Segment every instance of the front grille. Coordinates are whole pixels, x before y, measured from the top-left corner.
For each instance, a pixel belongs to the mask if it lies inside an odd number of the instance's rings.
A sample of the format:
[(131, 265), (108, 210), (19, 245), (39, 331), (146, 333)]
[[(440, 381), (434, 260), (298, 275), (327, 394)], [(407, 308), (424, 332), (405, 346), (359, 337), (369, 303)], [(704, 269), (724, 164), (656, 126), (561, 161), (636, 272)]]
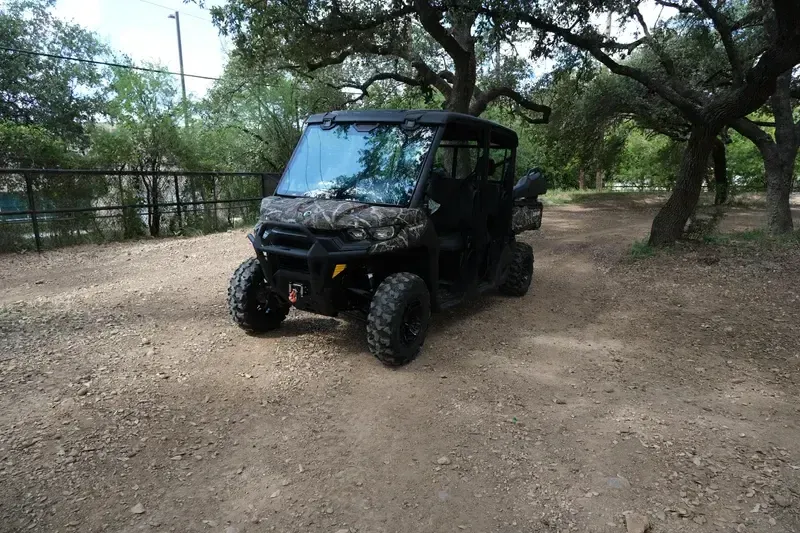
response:
[(275, 254), (270, 254), (268, 258), (274, 271), (283, 270), (302, 273), (309, 273), (310, 271), (307, 259), (288, 256), (284, 256)]
[(307, 250), (311, 248), (312, 242), (307, 236), (274, 232), (272, 236), (271, 245), (288, 248)]

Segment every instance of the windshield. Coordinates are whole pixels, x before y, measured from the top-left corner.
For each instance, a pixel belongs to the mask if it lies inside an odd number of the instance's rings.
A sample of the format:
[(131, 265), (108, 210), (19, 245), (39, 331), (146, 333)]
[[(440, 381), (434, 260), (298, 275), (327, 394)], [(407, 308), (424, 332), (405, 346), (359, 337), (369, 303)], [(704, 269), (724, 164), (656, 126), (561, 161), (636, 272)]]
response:
[(419, 127), (412, 131), (405, 131), (399, 125), (353, 124), (342, 124), (326, 130), (318, 125), (308, 125), (277, 188), (278, 195), (350, 200), (366, 203), (405, 206), (409, 204), (436, 130), (432, 127)]

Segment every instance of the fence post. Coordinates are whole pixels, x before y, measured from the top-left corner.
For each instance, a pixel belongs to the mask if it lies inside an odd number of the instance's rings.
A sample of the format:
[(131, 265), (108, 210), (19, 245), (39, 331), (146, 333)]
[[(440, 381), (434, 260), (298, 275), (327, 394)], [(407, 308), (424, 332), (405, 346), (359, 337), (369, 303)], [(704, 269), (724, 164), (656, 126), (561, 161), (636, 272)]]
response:
[(123, 239), (127, 238), (128, 234), (127, 222), (125, 208), (125, 200), (123, 184), (122, 173), (121, 168), (117, 173), (117, 178), (119, 193), (119, 204), (121, 207), (121, 213), (123, 233), (122, 237)]
[(28, 205), (31, 216), (31, 219), (34, 233), (36, 249), (38, 253), (41, 253), (41, 240), (36, 211), (36, 206), (31, 177), (29, 172), (24, 172), (24, 177), (26, 184), (26, 190), (28, 198)]
[(267, 185), (266, 187), (267, 174), (262, 172), (261, 177), (261, 194), (262, 198), (266, 197), (267, 195)]
[(214, 231), (218, 231), (218, 202), (217, 204), (218, 199), (217, 194), (217, 184), (216, 175), (212, 175), (212, 186), (213, 208), (214, 223), (213, 226)]
[(177, 173), (174, 176), (174, 183), (176, 203), (176, 208), (178, 220), (178, 226), (181, 231), (182, 229), (182, 221), (181, 206), (179, 186), (178, 176)]

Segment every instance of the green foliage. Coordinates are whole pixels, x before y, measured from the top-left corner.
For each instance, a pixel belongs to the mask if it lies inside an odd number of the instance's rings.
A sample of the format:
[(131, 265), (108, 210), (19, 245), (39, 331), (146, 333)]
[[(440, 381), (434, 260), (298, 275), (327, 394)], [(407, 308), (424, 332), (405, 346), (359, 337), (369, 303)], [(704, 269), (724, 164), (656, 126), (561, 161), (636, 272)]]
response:
[(637, 129), (630, 129), (620, 163), (618, 172), (615, 176), (615, 180), (624, 183), (634, 185), (642, 189), (657, 187), (671, 188), (680, 160), (681, 145), (664, 136), (652, 135), (646, 135)]
[(539, 198), (544, 205), (564, 205), (584, 202), (591, 196), (608, 194), (594, 189), (581, 190), (573, 188), (564, 189), (563, 188), (548, 189), (547, 194)]
[(222, 78), (198, 107), (198, 111), (203, 120), (200, 127), (194, 126), (188, 138), (188, 150), (198, 168), (269, 171), (281, 171), (286, 164), (300, 136), (303, 121), (308, 115), (344, 107), (346, 98), (342, 92), (323, 83), (279, 73), (266, 74), (262, 71), (248, 69), (241, 60), (235, 58), (230, 61)]
[(74, 153), (68, 151), (64, 140), (42, 126), (30, 124), (19, 124), (9, 121), (0, 119), (0, 167), (19, 168), (29, 168), (66, 167), (71, 166), (76, 158)]
[[(93, 121), (103, 108), (105, 89), (103, 73), (97, 66), (75, 62), (65, 62), (59, 59), (14, 52), (0, 51), (0, 116), (4, 122), (39, 128), (69, 148), (85, 146), (85, 126)], [(0, 7), (0, 43), (11, 48), (86, 58), (102, 56), (107, 50), (93, 33), (77, 25), (59, 20), (49, 12), (55, 0), (9, 0)], [(35, 144), (31, 153), (17, 153), (15, 162), (41, 161), (40, 144)], [(19, 130), (20, 134), (31, 134), (23, 130)], [(25, 146), (19, 140), (16, 145)]]
[(763, 190), (765, 183), (764, 161), (756, 146), (750, 141), (736, 132), (731, 132), (731, 142), (726, 146), (729, 175), (735, 190)]

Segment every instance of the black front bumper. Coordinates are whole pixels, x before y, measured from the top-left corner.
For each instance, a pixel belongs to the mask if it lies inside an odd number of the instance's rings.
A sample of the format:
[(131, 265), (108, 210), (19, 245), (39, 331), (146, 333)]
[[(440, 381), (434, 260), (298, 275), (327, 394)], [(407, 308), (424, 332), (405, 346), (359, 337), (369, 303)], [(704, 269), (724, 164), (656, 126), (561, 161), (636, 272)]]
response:
[[(346, 239), (342, 231), (317, 231), (298, 224), (277, 222), (263, 222), (257, 226), (253, 234), (249, 235), (265, 275), (275, 295), (288, 302), (291, 289), (297, 289), (295, 306), (299, 309), (329, 316), (336, 316), (338, 312), (351, 307), (351, 297), (344, 280), (356, 270), (361, 259), (367, 257), (370, 241), (351, 242)], [(345, 272), (333, 278), (337, 263), (347, 265)]]

